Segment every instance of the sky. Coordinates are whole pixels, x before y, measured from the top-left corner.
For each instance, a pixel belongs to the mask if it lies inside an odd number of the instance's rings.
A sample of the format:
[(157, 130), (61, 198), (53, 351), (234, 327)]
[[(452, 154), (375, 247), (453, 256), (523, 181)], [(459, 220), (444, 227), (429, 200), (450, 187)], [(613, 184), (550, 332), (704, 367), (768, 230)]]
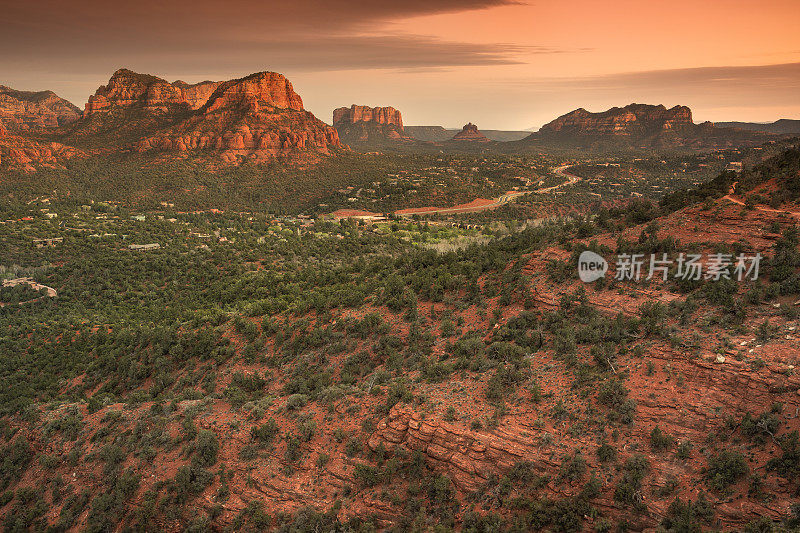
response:
[(82, 108), (89, 96), (120, 67), (156, 75), (171, 81), (225, 80), (268, 69), (286, 74), (310, 111), (330, 124), (333, 108), (352, 105), (393, 106), (402, 112), (405, 124), (459, 127), (471, 121), (483, 129), (532, 129), (580, 106), (593, 112), (634, 103), (691, 106), (696, 122), (737, 120), (764, 122), (800, 116), (800, 1), (796, 0), (441, 0), (297, 0), (276, 2), (272, 0), (123, 0), (113, 3), (96, 0), (0, 0), (2, 27), (0, 34), (0, 84), (23, 90), (52, 90)]

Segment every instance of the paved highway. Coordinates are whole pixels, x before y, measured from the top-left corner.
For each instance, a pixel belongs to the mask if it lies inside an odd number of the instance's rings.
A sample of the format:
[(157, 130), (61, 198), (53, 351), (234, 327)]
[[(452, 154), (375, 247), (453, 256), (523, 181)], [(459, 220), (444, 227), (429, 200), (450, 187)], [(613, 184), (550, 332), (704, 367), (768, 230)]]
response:
[(410, 217), (414, 215), (454, 214), (476, 212), (493, 209), (510, 202), (523, 195), (531, 193), (548, 193), (556, 190), (562, 187), (573, 184), (582, 179), (564, 171), (572, 165), (566, 164), (552, 169), (552, 173), (565, 178), (567, 181), (554, 186), (538, 189), (531, 191), (510, 191), (494, 199), (488, 203), (474, 206), (466, 205), (443, 208), (434, 207), (421, 209), (412, 213), (395, 213), (402, 217)]

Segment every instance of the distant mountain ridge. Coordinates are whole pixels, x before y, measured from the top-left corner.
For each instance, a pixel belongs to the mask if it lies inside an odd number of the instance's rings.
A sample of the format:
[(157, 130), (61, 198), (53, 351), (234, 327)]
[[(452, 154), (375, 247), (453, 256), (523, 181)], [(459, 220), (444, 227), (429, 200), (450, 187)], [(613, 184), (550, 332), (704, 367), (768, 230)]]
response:
[(669, 109), (662, 105), (634, 104), (621, 107), (614, 107), (602, 112), (593, 113), (581, 108), (556, 118), (522, 141), (528, 143), (592, 149), (640, 148), (644, 149), (663, 148), (709, 149), (758, 144), (770, 139), (768, 134), (718, 127), (709, 122), (698, 124), (693, 122), (691, 109), (685, 106), (676, 106)]
[[(413, 138), (421, 141), (440, 142), (449, 140), (461, 130), (459, 129), (445, 128), (441, 126), (405, 126), (405, 130), (408, 135)], [(531, 134), (527, 131), (503, 130), (489, 130), (481, 129), (481, 133), (490, 140), (501, 142), (518, 141)]]
[(800, 119), (780, 119), (774, 122), (770, 123), (736, 122), (716, 122), (715, 125), (721, 127), (726, 127), (737, 128), (752, 131), (758, 131), (776, 134), (781, 134), (800, 135)]
[(4, 166), (33, 170), (37, 165), (58, 166), (68, 157), (102, 154), (147, 153), (162, 159), (197, 157), (214, 166), (236, 164), (246, 161), (265, 162), (279, 157), (293, 159), (312, 159), (343, 148), (335, 129), (321, 121), (303, 107), (303, 101), (283, 75), (275, 72), (260, 72), (229, 81), (206, 81), (194, 84), (177, 81), (171, 83), (156, 76), (120, 69), (88, 99), (83, 112), (50, 92), (25, 93), (4, 88), (0, 102), (0, 121), (10, 133), (0, 140)]

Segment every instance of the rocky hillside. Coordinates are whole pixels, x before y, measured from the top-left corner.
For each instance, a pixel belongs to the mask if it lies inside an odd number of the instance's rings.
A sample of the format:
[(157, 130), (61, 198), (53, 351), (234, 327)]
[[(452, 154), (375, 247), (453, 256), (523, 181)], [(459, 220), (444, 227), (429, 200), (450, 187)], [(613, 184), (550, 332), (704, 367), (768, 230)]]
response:
[(351, 108), (343, 107), (335, 109), (333, 113), (333, 124), (343, 142), (350, 144), (377, 143), (403, 141), (410, 141), (404, 130), (401, 112), (392, 107), (371, 107), (352, 104)]
[(488, 142), (489, 139), (481, 133), (475, 125), (470, 122), (463, 127), (462, 130), (452, 137), (451, 141), (483, 142)]
[(77, 120), (80, 116), (81, 112), (79, 108), (50, 91), (33, 92), (19, 91), (0, 84), (0, 123), (10, 130), (19, 131), (28, 131), (63, 126)]
[[(33, 248), (29, 235), (53, 235), (53, 225), (34, 204), (0, 227), (0, 265), (25, 257), (29, 264), (55, 265), (35, 270), (38, 281), (58, 290), (58, 301), (4, 309), (0, 347), (14, 356), (0, 358), (0, 523), (4, 530), (111, 531), (489, 531), (774, 531), (780, 521), (796, 528), (800, 463), (798, 350), (799, 244), (793, 215), (744, 208), (723, 198), (664, 214), (638, 204), (600, 212), (595, 219), (541, 225), (445, 254), (360, 226), (319, 221), (286, 225), (253, 213), (170, 213), (172, 224), (150, 212), (137, 224), (108, 214), (109, 205), (57, 212), (59, 219), (108, 237), (92, 241), (75, 230), (54, 247)], [(621, 266), (617, 254), (701, 253), (707, 266), (710, 253), (765, 255), (760, 281), (662, 278), (635, 281), (612, 276)], [(608, 277), (584, 285), (576, 276), (578, 254), (589, 247), (612, 261)], [(153, 251), (130, 253), (128, 243), (161, 243)], [(397, 233), (411, 227), (398, 220)]]
[(61, 168), (65, 161), (76, 156), (82, 156), (86, 155), (80, 150), (54, 142), (43, 142), (27, 138), (9, 131), (0, 122), (0, 170), (18, 170), (26, 172), (33, 172), (38, 167)]
[(769, 136), (763, 133), (742, 131), (731, 128), (719, 128), (710, 123), (695, 124), (692, 119), (692, 112), (687, 106), (678, 106), (668, 109), (662, 105), (631, 104), (621, 108), (615, 107), (603, 112), (594, 113), (581, 108), (561, 116), (541, 128), (523, 141), (528, 143), (559, 144), (568, 147), (599, 148), (682, 148), (705, 149), (753, 145), (764, 142)]

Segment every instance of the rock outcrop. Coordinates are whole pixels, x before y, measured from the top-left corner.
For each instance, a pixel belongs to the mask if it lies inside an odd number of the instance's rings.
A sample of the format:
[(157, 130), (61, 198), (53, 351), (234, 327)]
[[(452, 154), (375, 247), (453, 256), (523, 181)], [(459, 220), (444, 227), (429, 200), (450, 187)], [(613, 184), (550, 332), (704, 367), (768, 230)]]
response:
[(452, 137), (451, 141), (485, 142), (490, 140), (482, 134), (478, 129), (476, 125), (471, 123), (471, 122), (463, 126), (462, 130)]
[(152, 75), (136, 73), (127, 69), (120, 69), (113, 74), (108, 84), (100, 87), (89, 99), (85, 107), (84, 116), (90, 118), (96, 115), (126, 110), (137, 109), (152, 113), (167, 113), (185, 107), (197, 109), (206, 103), (207, 99), (221, 83), (208, 81), (192, 85), (179, 81), (172, 83)]
[(366, 143), (379, 143), (389, 141), (408, 141), (412, 140), (405, 133), (401, 113), (393, 107), (369, 107), (354, 104), (350, 107), (343, 107), (335, 109), (333, 113), (333, 124), (343, 141), (351, 144)]
[(71, 103), (59, 97), (51, 91), (30, 92), (26, 91), (20, 91), (0, 85), (0, 123), (10, 130), (23, 132), (28, 131), (60, 127), (75, 121), (80, 117), (80, 109)]
[(202, 107), (190, 116), (174, 126), (137, 142), (134, 149), (141, 152), (152, 150), (185, 152), (194, 151), (221, 151), (223, 160), (234, 163), (238, 156), (246, 156), (257, 161), (302, 150), (324, 153), (341, 145), (336, 130), (318, 120), (313, 114), (304, 110), (302, 100), (285, 77), (274, 72), (261, 72), (243, 78), (222, 83), (212, 93)]
[(200, 156), (217, 158), (226, 163), (237, 163), (242, 157), (257, 161), (267, 160), (280, 155), (326, 153), (341, 146), (336, 130), (322, 122), (303, 108), (302, 99), (283, 75), (273, 72), (260, 72), (238, 79), (222, 82), (207, 81), (192, 85), (179, 81), (171, 83), (157, 77), (120, 68), (111, 78), (108, 84), (100, 87), (87, 103), (84, 117), (69, 134), (74, 139), (93, 139), (100, 135), (105, 145), (116, 143), (138, 152), (159, 152), (181, 156), (193, 152)]
[(473, 432), (464, 429), (462, 425), (436, 420), (424, 420), (417, 411), (405, 405), (398, 405), (380, 422), (367, 444), (373, 451), (382, 445), (386, 450), (404, 449), (409, 452), (420, 451), (441, 470), (447, 473), (459, 489), (468, 492), (476, 490), (492, 475), (501, 475), (522, 459), (529, 459), (535, 452), (533, 446), (514, 434), (506, 434), (501, 431), (490, 432)]
[(615, 107), (603, 112), (594, 113), (581, 108), (561, 116), (547, 124), (523, 141), (537, 141), (545, 143), (588, 148), (670, 148), (674, 147), (713, 148), (754, 145), (766, 141), (766, 134), (716, 127), (710, 123), (694, 124), (691, 109), (685, 106), (676, 106), (669, 109), (662, 105), (631, 104), (624, 107)]
[(262, 110), (285, 110), (304, 111), (302, 99), (293, 89), (292, 85), (283, 75), (273, 72), (259, 72), (243, 78), (224, 82), (217, 87), (200, 110), (204, 114), (210, 114), (219, 109), (237, 106), (255, 112)]
[(350, 108), (344, 107), (335, 109), (333, 113), (333, 121), (334, 125), (347, 124), (355, 124), (359, 122), (365, 122), (379, 124), (391, 124), (396, 126), (403, 132), (403, 125), (401, 113), (393, 107), (377, 107), (373, 108), (366, 106), (362, 106), (353, 104)]

